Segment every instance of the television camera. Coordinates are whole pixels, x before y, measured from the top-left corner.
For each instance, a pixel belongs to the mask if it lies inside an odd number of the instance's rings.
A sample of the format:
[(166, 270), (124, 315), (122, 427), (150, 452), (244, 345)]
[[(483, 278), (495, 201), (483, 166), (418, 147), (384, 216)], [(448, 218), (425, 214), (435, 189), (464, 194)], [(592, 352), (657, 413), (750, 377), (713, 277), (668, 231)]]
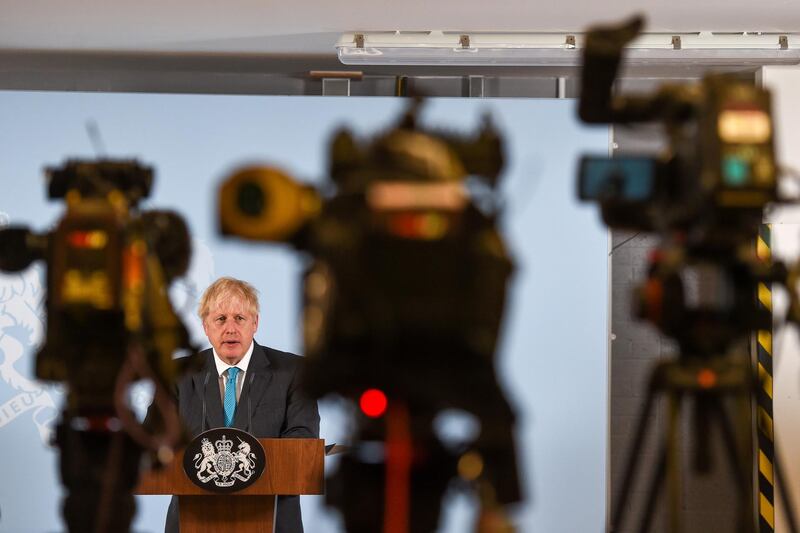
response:
[[(657, 122), (663, 125), (668, 147), (661, 154), (581, 158), (577, 192), (580, 199), (599, 203), (604, 221), (610, 228), (658, 234), (660, 241), (650, 256), (647, 277), (634, 293), (634, 314), (678, 342), (677, 359), (658, 364), (650, 379), (648, 394), (614, 508), (612, 529), (619, 532), (634, 478), (636, 455), (644, 441), (655, 396), (662, 393), (670, 398), (669, 428), (659, 450), (640, 531), (648, 530), (660, 485), (670, 472), (670, 530), (679, 531), (680, 490), (678, 486), (677, 422), (683, 397), (693, 400), (697, 443), (695, 470), (702, 473), (710, 468), (708, 429), (718, 424), (740, 496), (738, 531), (754, 531), (750, 488), (749, 449), (738, 440), (721, 398), (729, 396), (745, 400), (738, 420), (749, 419), (749, 400), (756, 386), (745, 345), (757, 330), (772, 330), (772, 313), (757, 297), (759, 286), (786, 285), (792, 302), (789, 318), (797, 317), (796, 273), (781, 262), (760, 260), (755, 248), (766, 207), (788, 200), (779, 193), (770, 93), (765, 89), (730, 75), (708, 74), (697, 84), (665, 84), (650, 95), (614, 94), (623, 48), (639, 34), (645, 21), (639, 16), (617, 26), (597, 26), (587, 32), (579, 107), (579, 118), (588, 123), (632, 124)], [(791, 515), (791, 530), (796, 531)]]
[[(288, 243), (311, 258), (303, 280), (303, 322), (305, 353), (304, 387), (313, 398), (336, 394), (362, 406), (352, 437), (352, 451), (342, 458), (337, 472), (327, 485), (328, 501), (342, 512), (347, 531), (433, 531), (437, 528), (441, 498), (452, 478), (475, 488), (483, 507), (479, 523), (505, 523), (504, 505), (520, 499), (512, 432), (514, 415), (497, 382), (493, 362), (512, 263), (496, 224), (500, 212), (493, 200), (503, 161), (502, 140), (488, 119), (474, 137), (449, 134), (422, 127), (418, 120), (419, 102), (413, 103), (396, 126), (370, 140), (360, 141), (345, 128), (334, 135), (330, 149), (330, 180), (318, 189), (296, 182), (276, 168), (246, 167), (226, 179), (218, 194), (221, 233), (254, 240)], [(470, 413), (481, 425), (476, 438), (459, 442), (442, 440), (433, 427), (437, 416), (450, 409)]]
[[(189, 232), (182, 218), (172, 211), (138, 210), (139, 202), (150, 195), (154, 171), (134, 160), (70, 160), (61, 166), (46, 169), (48, 198), (65, 202), (66, 210), (52, 231), (39, 234), (19, 225), (0, 229), (0, 270), (11, 272), (21, 271), (37, 260), (47, 264), (46, 285), (47, 328), (44, 341), (36, 356), (35, 373), (38, 379), (66, 384), (66, 400), (56, 434), (56, 443), (60, 450), (60, 471), (66, 495), (62, 511), (70, 532), (128, 531), (136, 507), (131, 493), (137, 483), (142, 449), (149, 450), (166, 462), (183, 434), (171, 392), (178, 375), (194, 363), (194, 358), (173, 359), (173, 354), (180, 350), (195, 351), (189, 342), (188, 332), (172, 308), (167, 291), (169, 284), (187, 270), (191, 253)], [(164, 423), (156, 434), (138, 423), (127, 402), (129, 385), (142, 377), (155, 383), (155, 405)]]
[[(587, 35), (579, 114), (583, 122), (628, 124), (660, 121), (670, 145), (662, 154), (608, 157), (585, 156), (580, 162), (578, 193), (580, 199), (599, 202), (605, 223), (615, 229), (661, 234), (662, 244), (651, 257), (649, 278), (637, 295), (637, 316), (648, 320), (679, 342), (682, 353), (699, 356), (725, 353), (733, 341), (754, 330), (771, 328), (771, 315), (753, 297), (758, 283), (786, 282), (787, 270), (783, 264), (765, 264), (756, 257), (755, 243), (766, 206), (782, 201), (778, 193), (778, 171), (774, 155), (770, 92), (747, 82), (721, 74), (707, 75), (699, 84), (665, 85), (653, 95), (612, 95), (623, 47), (639, 33), (644, 20), (637, 18), (617, 28), (597, 28)], [(701, 285), (713, 289), (701, 291), (688, 290)]]

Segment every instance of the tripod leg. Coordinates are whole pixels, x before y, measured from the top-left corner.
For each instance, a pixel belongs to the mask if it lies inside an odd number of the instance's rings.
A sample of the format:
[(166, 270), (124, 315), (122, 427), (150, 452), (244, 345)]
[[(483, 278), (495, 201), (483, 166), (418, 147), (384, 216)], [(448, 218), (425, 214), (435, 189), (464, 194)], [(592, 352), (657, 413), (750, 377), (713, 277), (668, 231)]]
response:
[(667, 445), (665, 441), (659, 450), (657, 466), (650, 483), (646, 504), (640, 528), (640, 533), (647, 533), (650, 527), (655, 512), (655, 508), (660, 487), (662, 486), (666, 474), (667, 456)]
[(739, 532), (753, 531), (755, 525), (749, 511), (752, 507), (749, 489), (748, 476), (749, 472), (744, 472), (737, 449), (735, 433), (731, 422), (718, 396), (704, 398), (700, 401), (706, 401), (711, 409), (716, 412), (722, 434), (726, 454), (728, 458), (730, 468), (735, 478), (741, 501), (739, 524), (737, 528)]
[(693, 460), (693, 472), (700, 474), (708, 473), (712, 468), (712, 459), (711, 448), (709, 441), (708, 429), (711, 425), (713, 419), (714, 409), (699, 397), (695, 402), (693, 413), (693, 433), (695, 438)]
[(668, 516), (669, 532), (678, 533), (682, 530), (681, 500), (682, 482), (681, 476), (682, 468), (680, 444), (680, 423), (683, 398), (679, 391), (672, 391), (669, 397), (669, 419), (667, 428), (666, 443), (668, 499)]
[(652, 386), (648, 389), (647, 397), (641, 413), (636, 432), (633, 442), (628, 452), (622, 483), (619, 488), (612, 516), (612, 520), (610, 528), (610, 532), (621, 531), (622, 523), (628, 496), (632, 492), (633, 484), (632, 485), (637, 463), (637, 452), (641, 449), (647, 430), (649, 418), (653, 405), (655, 397), (655, 392)]

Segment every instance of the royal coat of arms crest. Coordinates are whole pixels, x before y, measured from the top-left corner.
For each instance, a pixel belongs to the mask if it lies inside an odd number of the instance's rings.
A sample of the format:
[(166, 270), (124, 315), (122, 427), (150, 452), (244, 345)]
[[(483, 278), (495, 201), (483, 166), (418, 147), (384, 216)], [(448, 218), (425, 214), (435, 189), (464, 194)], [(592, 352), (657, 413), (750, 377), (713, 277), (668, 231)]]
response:
[(262, 446), (253, 436), (243, 431), (232, 428), (221, 428), (205, 432), (192, 441), (186, 449), (184, 457), (184, 471), (194, 484), (215, 492), (233, 492), (249, 486), (259, 478), (264, 469), (266, 460)]

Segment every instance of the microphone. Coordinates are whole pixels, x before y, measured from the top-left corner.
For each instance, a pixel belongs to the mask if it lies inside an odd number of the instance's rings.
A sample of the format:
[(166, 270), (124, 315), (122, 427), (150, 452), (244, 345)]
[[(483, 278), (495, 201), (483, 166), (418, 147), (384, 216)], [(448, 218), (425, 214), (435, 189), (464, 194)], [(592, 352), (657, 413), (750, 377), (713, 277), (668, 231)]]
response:
[(205, 376), (202, 391), (202, 410), (201, 429), (201, 433), (205, 431), (206, 415), (206, 397), (205, 399), (206, 389), (207, 385), (210, 379), (211, 373), (212, 372), (208, 371)]

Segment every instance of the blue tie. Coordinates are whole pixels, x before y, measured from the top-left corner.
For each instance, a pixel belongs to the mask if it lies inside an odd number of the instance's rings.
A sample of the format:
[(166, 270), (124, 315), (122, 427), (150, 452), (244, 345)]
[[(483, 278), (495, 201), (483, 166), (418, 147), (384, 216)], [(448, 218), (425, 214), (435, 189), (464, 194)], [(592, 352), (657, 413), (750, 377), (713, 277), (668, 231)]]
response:
[(227, 370), (228, 375), (225, 388), (224, 401), (224, 405), (225, 423), (226, 427), (231, 427), (236, 407), (236, 380), (238, 373), (241, 370), (236, 367), (232, 367)]

